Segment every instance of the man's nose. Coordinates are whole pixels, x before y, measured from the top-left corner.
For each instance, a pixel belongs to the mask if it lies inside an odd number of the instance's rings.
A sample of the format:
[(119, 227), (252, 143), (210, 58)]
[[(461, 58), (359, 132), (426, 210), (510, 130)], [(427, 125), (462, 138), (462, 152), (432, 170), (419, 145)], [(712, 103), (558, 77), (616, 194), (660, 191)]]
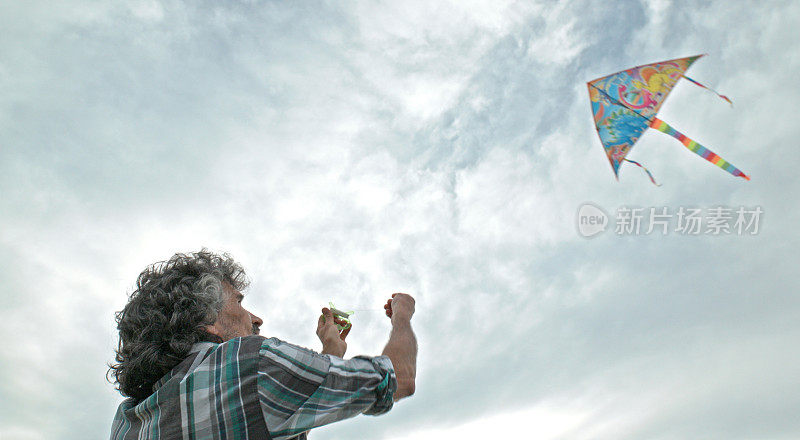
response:
[(259, 317), (258, 316), (251, 313), (250, 312), (251, 318), (251, 320), (254, 325), (260, 327), (262, 324), (263, 326), (263, 320)]

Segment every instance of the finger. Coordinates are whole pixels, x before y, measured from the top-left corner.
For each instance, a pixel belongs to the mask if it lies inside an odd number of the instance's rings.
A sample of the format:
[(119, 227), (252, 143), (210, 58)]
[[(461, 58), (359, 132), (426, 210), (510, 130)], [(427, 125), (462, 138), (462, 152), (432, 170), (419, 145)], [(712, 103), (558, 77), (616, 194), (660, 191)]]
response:
[(352, 327), (352, 324), (349, 324), (349, 322), (345, 329), (341, 332), (340, 337), (343, 340), (345, 340), (350, 331)]
[(323, 323), (328, 324), (328, 323), (332, 324), (336, 322), (335, 321), (332, 313), (329, 309), (324, 307), (323, 309), (322, 307), (323, 319)]

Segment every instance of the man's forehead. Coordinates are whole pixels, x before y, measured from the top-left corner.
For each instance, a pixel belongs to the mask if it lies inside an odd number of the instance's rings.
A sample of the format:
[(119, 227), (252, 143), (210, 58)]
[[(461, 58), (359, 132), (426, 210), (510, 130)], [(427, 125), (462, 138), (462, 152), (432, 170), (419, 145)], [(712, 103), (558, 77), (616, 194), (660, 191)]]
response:
[(226, 295), (231, 296), (238, 298), (243, 298), (244, 294), (240, 291), (233, 287), (230, 283), (226, 282), (222, 282), (223, 290), (226, 294)]

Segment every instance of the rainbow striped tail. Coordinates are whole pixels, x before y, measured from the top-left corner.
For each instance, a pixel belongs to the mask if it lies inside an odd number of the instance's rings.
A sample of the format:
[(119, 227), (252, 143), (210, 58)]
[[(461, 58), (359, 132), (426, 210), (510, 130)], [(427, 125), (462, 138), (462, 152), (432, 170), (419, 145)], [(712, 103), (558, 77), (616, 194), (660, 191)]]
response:
[(690, 150), (695, 153), (726, 171), (737, 177), (741, 177), (749, 181), (750, 177), (746, 175), (740, 170), (714, 153), (703, 146), (692, 140), (676, 130), (663, 121), (654, 117), (650, 124), (650, 127), (667, 134), (677, 139)]

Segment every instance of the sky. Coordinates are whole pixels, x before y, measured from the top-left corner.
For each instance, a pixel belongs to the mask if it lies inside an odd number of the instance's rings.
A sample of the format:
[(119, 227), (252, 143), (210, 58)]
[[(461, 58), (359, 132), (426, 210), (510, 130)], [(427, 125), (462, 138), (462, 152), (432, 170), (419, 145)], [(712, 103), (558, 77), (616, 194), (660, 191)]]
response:
[[(380, 354), (391, 327), (380, 309), (392, 292), (407, 292), (417, 299), (414, 325), (419, 344), (417, 393), (381, 417), (362, 416), (312, 431), (312, 439), (407, 439), (515, 437), (546, 439), (794, 439), (800, 437), (800, 301), (797, 296), (799, 155), (797, 121), (800, 7), (797, 2), (569, 1), (237, 2), (115, 1), (0, 2), (0, 335), (0, 439), (107, 439), (120, 396), (104, 376), (117, 342), (114, 313), (123, 307), (139, 273), (149, 264), (204, 247), (233, 255), (252, 279), (245, 304), (264, 319), (262, 334), (319, 350), (314, 332), (320, 308), (330, 302), (355, 312), (347, 356)], [(635, 65), (705, 53), (688, 75), (732, 98), (733, 108), (710, 92), (683, 81), (675, 87), (658, 116), (745, 171), (752, 181), (735, 178), (684, 149), (679, 142), (652, 129), (644, 134), (628, 157), (646, 165), (664, 186), (654, 187), (640, 169), (624, 163), (617, 182), (608, 164), (591, 118), (586, 82)], [(614, 221), (627, 208), (761, 209), (757, 233), (616, 233)], [(576, 228), (579, 208), (589, 202), (609, 217), (609, 229), (588, 239)]]

